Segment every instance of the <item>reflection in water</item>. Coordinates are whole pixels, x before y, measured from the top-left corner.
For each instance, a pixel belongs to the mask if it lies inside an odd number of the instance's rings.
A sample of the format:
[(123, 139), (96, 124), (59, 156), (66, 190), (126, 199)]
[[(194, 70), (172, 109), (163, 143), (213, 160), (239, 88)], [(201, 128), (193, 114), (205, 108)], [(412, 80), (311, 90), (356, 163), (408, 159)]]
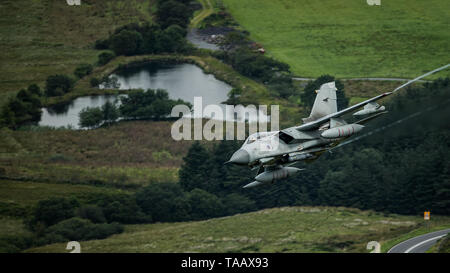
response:
[[(202, 109), (209, 105), (219, 105), (225, 115), (225, 105), (220, 104), (228, 99), (227, 94), (232, 88), (230, 85), (218, 80), (212, 74), (206, 74), (197, 66), (190, 64), (162, 65), (161, 64), (148, 64), (143, 66), (128, 68), (126, 70), (118, 71), (109, 77), (116, 77), (120, 85), (118, 89), (166, 89), (171, 99), (181, 99), (194, 105), (194, 97), (202, 97)], [(112, 102), (119, 97), (116, 95), (90, 96), (78, 98), (69, 103), (48, 108), (44, 108), (42, 117), (39, 125), (53, 126), (57, 127), (70, 125), (74, 128), (79, 128), (78, 124), (79, 120), (78, 114), (84, 107), (96, 107), (101, 106), (108, 101)], [(257, 116), (250, 116), (240, 113), (236, 114), (232, 113), (228, 113), (225, 117), (215, 117), (218, 119), (224, 119), (231, 120), (245, 118), (251, 121), (255, 121)], [(208, 115), (204, 117), (212, 117)]]
[(149, 64), (132, 68), (128, 68), (123, 71), (118, 71), (110, 77), (117, 77), (120, 85), (119, 89), (136, 89), (140, 88), (145, 90), (150, 89), (167, 89), (170, 99), (181, 99), (193, 104), (194, 97), (202, 97), (204, 105), (213, 104), (219, 104), (228, 99), (227, 94), (232, 88), (230, 85), (218, 80), (211, 74), (206, 74), (197, 66), (190, 64), (178, 64), (174, 65), (162, 64)]
[(116, 95), (103, 95), (99, 96), (93, 96), (81, 97), (76, 99), (69, 103), (54, 106), (47, 108), (42, 108), (43, 112), (39, 125), (42, 126), (65, 127), (70, 126), (73, 128), (79, 128), (78, 124), (79, 120), (79, 116), (78, 115), (81, 110), (86, 107), (97, 107), (101, 106), (107, 102), (107, 101), (114, 102), (118, 96)]
[(74, 101), (70, 101), (72, 102), (58, 104), (56, 105), (51, 106), (45, 109), (47, 110), (49, 114), (54, 115), (60, 114), (64, 114), (69, 111), (70, 106), (73, 105)]

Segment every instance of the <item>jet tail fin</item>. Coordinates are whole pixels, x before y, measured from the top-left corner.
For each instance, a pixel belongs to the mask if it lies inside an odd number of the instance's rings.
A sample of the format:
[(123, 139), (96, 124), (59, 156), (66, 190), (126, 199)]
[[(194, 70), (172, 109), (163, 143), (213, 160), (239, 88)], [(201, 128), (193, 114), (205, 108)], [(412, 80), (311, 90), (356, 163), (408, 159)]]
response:
[(307, 118), (303, 118), (303, 122), (306, 123), (316, 120), (324, 116), (337, 112), (337, 102), (335, 82), (329, 82), (321, 85), (320, 89), (316, 91), (317, 95), (309, 117)]

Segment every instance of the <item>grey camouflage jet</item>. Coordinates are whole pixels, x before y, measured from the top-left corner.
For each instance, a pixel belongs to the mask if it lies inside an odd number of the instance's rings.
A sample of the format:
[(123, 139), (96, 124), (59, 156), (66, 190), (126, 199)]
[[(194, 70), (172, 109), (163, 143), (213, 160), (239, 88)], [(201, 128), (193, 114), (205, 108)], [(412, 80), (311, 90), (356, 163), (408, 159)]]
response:
[[(260, 132), (250, 135), (245, 141), (241, 148), (235, 152), (227, 163), (247, 166), (258, 171), (254, 181), (244, 186), (246, 188), (267, 184), (271, 184), (278, 180), (289, 177), (302, 170), (304, 170), (290, 166), (300, 161), (312, 161), (344, 140), (363, 130), (365, 123), (386, 113), (384, 106), (380, 106), (376, 101), (392, 94), (404, 87), (422, 78), (447, 68), (450, 64), (445, 65), (407, 82), (390, 92), (384, 93), (344, 109), (337, 111), (337, 102), (335, 82), (324, 83), (316, 92), (317, 94), (309, 117), (303, 119), (303, 124), (278, 131)], [(352, 114), (357, 117), (364, 116), (359, 120), (349, 124), (341, 117), (360, 108), (364, 108)]]

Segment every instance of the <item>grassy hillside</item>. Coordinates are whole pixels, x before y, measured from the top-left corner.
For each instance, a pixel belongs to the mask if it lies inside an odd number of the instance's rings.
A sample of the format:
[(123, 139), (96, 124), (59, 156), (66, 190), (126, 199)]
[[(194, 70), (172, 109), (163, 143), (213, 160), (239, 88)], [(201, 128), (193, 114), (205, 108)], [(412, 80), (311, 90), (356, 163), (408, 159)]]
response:
[[(283, 207), (203, 221), (193, 222), (167, 223), (160, 223), (145, 225), (131, 225), (126, 227), (125, 233), (113, 236), (107, 239), (81, 242), (82, 252), (369, 252), (365, 248), (369, 241), (375, 240), (381, 243), (421, 226), (421, 218), (413, 216), (385, 215), (369, 211), (361, 211), (357, 209), (326, 207)], [(28, 252), (65, 252), (65, 244), (56, 244), (28, 250)], [(434, 217), (434, 224), (450, 223), (450, 217)]]
[(18, 252), (21, 250), (17, 246), (23, 243), (33, 236), (33, 233), (25, 227), (24, 221), (27, 215), (31, 213), (32, 209), (39, 201), (56, 197), (74, 197), (80, 200), (84, 200), (92, 198), (100, 194), (110, 194), (129, 193), (126, 191), (108, 187), (99, 187), (83, 185), (58, 184), (52, 183), (39, 183), (27, 181), (13, 181), (0, 179), (0, 253), (7, 252)]
[(124, 122), (114, 126), (93, 130), (56, 130), (46, 129), (23, 131), (24, 130), (12, 131), (5, 128), (0, 130), (0, 176), (16, 179), (78, 184), (105, 184), (123, 187), (140, 185), (157, 181), (176, 181), (178, 177), (178, 168), (189, 147), (185, 142), (176, 142), (170, 136), (171, 122), (155, 122), (143, 121), (141, 122)]
[[(326, 0), (322, 1), (302, 0), (222, 0), (225, 6), (242, 26), (251, 33), (251, 37), (262, 44), (270, 55), (289, 64), (295, 74), (306, 77), (316, 77), (326, 73), (340, 77), (395, 77), (412, 78), (449, 62), (450, 36), (448, 29), (448, 21), (450, 17), (450, 3), (444, 0), (422, 0), (410, 1), (404, 0), (382, 1), (381, 6), (368, 6), (365, 1), (344, 1)], [(448, 71), (440, 74), (449, 75)]]
[[(111, 188), (82, 185), (57, 184), (51, 183), (38, 183), (27, 181), (22, 181), (0, 180), (0, 215), (6, 215), (17, 214), (13, 216), (23, 217), (22, 213), (27, 213), (31, 207), (35, 205), (39, 201), (53, 197), (75, 197), (82, 199), (88, 195), (95, 194), (106, 193), (104, 194), (123, 193), (127, 191)], [(11, 218), (12, 219), (16, 219), (8, 222), (0, 221), (0, 231), (5, 227), (15, 223), (17, 219)], [(5, 235), (11, 233), (4, 233), (0, 232), (0, 235)]]
[(107, 37), (108, 33), (118, 26), (132, 22), (147, 20), (151, 20), (149, 11), (155, 1), (149, 0), (104, 0), (100, 1), (84, 0), (80, 6), (68, 6), (66, 1), (38, 0), (33, 1), (25, 0), (7, 0), (0, 3), (0, 59), (0, 105), (2, 105), (8, 96), (12, 95), (20, 89), (34, 83), (42, 84), (49, 75), (59, 73), (72, 74), (76, 66), (82, 63), (94, 63), (97, 59), (99, 52), (93, 49), (93, 43), (98, 39)]

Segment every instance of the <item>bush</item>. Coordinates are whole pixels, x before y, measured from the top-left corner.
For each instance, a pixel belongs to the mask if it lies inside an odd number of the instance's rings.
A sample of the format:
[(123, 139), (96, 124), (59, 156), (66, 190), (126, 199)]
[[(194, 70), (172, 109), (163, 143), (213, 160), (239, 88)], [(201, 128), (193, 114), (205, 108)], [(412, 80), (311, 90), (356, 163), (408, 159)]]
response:
[(102, 40), (97, 40), (95, 43), (94, 48), (100, 50), (108, 49), (109, 45), (109, 39), (106, 39)]
[(158, 4), (158, 8), (156, 13), (158, 22), (161, 26), (164, 29), (170, 26), (175, 24), (180, 26), (185, 29), (189, 23), (189, 19), (192, 14), (192, 10), (189, 9), (184, 3), (171, 0), (172, 1), (162, 1)]
[(0, 253), (17, 253), (24, 249), (30, 248), (33, 244), (34, 242), (33, 238), (34, 239), (32, 235), (12, 235), (8, 236), (1, 236), (0, 239)]
[(193, 189), (188, 195), (189, 202), (192, 210), (192, 219), (197, 220), (206, 219), (225, 215), (224, 211), (224, 207), (222, 203), (216, 195), (212, 194), (200, 189)]
[(151, 217), (146, 216), (136, 202), (135, 196), (126, 194), (102, 195), (96, 194), (95, 198), (89, 203), (97, 205), (101, 209), (108, 223), (114, 222), (118, 222), (126, 224), (134, 224), (138, 223), (151, 222)]
[(30, 84), (32, 85), (29, 85), (27, 89), (30, 94), (34, 95), (39, 97), (42, 96), (42, 92), (39, 86), (35, 84)]
[(111, 41), (111, 48), (116, 55), (124, 55), (128, 56), (138, 54), (140, 53), (143, 42), (143, 38), (140, 33), (136, 31), (122, 30), (121, 32), (112, 36)]
[(98, 55), (98, 64), (101, 66), (105, 65), (111, 61), (113, 58), (114, 60), (115, 54), (112, 52), (111, 52), (107, 51), (109, 52), (104, 52)]
[(103, 211), (100, 207), (93, 205), (85, 205), (81, 207), (77, 210), (77, 214), (80, 218), (87, 219), (94, 223), (102, 223), (106, 222), (106, 219), (103, 213)]
[[(176, 22), (168, 23), (162, 29), (160, 25), (146, 23), (142, 24), (132, 23), (117, 28), (108, 40), (102, 40), (98, 41), (99, 44), (108, 43), (108, 48), (114, 51), (116, 55), (156, 54), (163, 53), (179, 52), (186, 53), (191, 51), (195, 48), (186, 42), (187, 29), (180, 24), (178, 18), (176, 18)], [(99, 55), (98, 65), (103, 65), (109, 62), (114, 56), (109, 53), (103, 53)]]
[(90, 83), (91, 87), (98, 87), (100, 84), (101, 83), (99, 79), (94, 77), (92, 79), (91, 77)]
[(104, 117), (102, 110), (98, 107), (86, 107), (81, 110), (79, 114), (79, 126), (85, 128), (95, 128), (99, 126), (103, 121), (103, 117)]
[(63, 95), (68, 92), (71, 91), (74, 85), (74, 80), (69, 77), (65, 75), (52, 75), (47, 78), (46, 82), (45, 95), (49, 97), (54, 96), (59, 96)]
[(179, 100), (173, 100), (169, 99), (167, 91), (160, 89), (154, 90), (149, 88), (146, 92), (141, 90), (131, 92), (127, 97), (121, 97), (121, 104), (119, 108), (121, 113), (124, 117), (133, 118), (152, 118), (157, 119), (166, 117), (170, 114), (173, 107), (178, 104), (184, 104), (191, 108), (192, 106), (190, 103)]
[(81, 64), (75, 69), (74, 74), (79, 78), (81, 78), (92, 73), (93, 67), (91, 64)]
[(236, 193), (232, 193), (223, 198), (222, 201), (224, 205), (226, 213), (226, 215), (232, 215), (237, 213), (241, 213), (251, 211), (256, 209), (256, 205), (254, 201), (242, 195)]
[(158, 221), (164, 222), (165, 221), (178, 221), (187, 219), (190, 210), (189, 205), (179, 184), (169, 183), (154, 183), (146, 187), (136, 193), (136, 201), (137, 203), (144, 213), (151, 216), (153, 221), (157, 222)]
[(47, 229), (46, 234), (43, 241), (47, 244), (52, 243), (58, 242), (73, 241), (79, 241), (97, 239), (103, 239), (113, 234), (119, 233), (123, 232), (123, 226), (117, 223), (107, 224), (95, 224), (86, 219), (83, 219), (74, 217), (60, 222), (52, 226)]
[(32, 218), (29, 223), (32, 230), (33, 230), (41, 223), (45, 226), (50, 226), (55, 224), (63, 220), (73, 217), (75, 214), (75, 208), (79, 207), (79, 203), (76, 199), (72, 199), (60, 198), (55, 197), (44, 200), (39, 201), (37, 205), (34, 209)]
[(103, 120), (108, 123), (116, 121), (119, 118), (120, 114), (118, 109), (114, 103), (107, 101), (101, 108), (103, 115)]

